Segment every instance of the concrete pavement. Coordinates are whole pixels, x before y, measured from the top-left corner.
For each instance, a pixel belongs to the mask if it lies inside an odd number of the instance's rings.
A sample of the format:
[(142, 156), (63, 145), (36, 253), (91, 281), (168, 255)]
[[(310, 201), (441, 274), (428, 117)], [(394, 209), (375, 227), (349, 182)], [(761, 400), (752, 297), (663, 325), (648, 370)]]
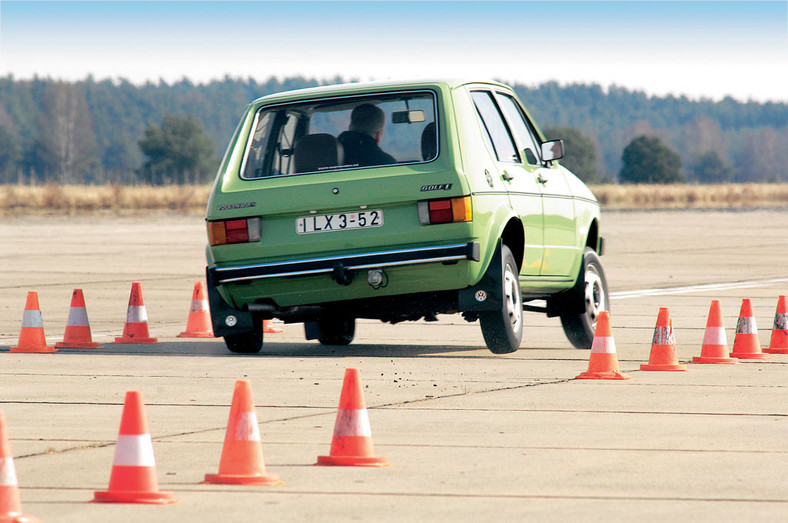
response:
[[(788, 515), (788, 433), (787, 356), (735, 365), (691, 365), (686, 373), (643, 372), (659, 307), (670, 307), (681, 361), (699, 355), (710, 300), (721, 299), (730, 346), (742, 297), (752, 298), (762, 344), (767, 344), (778, 295), (788, 293), (785, 264), (788, 242), (783, 227), (788, 211), (615, 213), (603, 215), (607, 252), (603, 259), (611, 288), (619, 297), (612, 301), (613, 328), (621, 369), (633, 377), (627, 382), (580, 381), (573, 378), (587, 368), (588, 352), (571, 349), (557, 320), (527, 313), (524, 344), (516, 354), (498, 357), (485, 350), (479, 327), (452, 315), (437, 322), (390, 325), (361, 321), (353, 345), (327, 348), (304, 340), (301, 325), (284, 325), (284, 333), (268, 335), (261, 355), (230, 355), (219, 340), (185, 340), (174, 337), (185, 327), (193, 283), (202, 277), (204, 233), (201, 218), (182, 216), (6, 219), (0, 225), (2, 272), (0, 279), (0, 409), (6, 412), (24, 511), (47, 521), (225, 521), (273, 518), (291, 521), (579, 520), (775, 521)], [(94, 491), (107, 489), (125, 390), (143, 391), (161, 488), (173, 491), (180, 502), (171, 506), (90, 504)], [(217, 471), (235, 379), (252, 381), (267, 468), (286, 483), (278, 488), (200, 485), (205, 474)], [(314, 467), (317, 456), (329, 451), (344, 367), (360, 367), (377, 455), (386, 456), (393, 466), (382, 469)], [(4, 353), (17, 340), (27, 290), (38, 290), (48, 340), (62, 340), (71, 290), (83, 288), (95, 339), (106, 344), (99, 350), (66, 350), (50, 355)], [(163, 343), (149, 346), (107, 344), (122, 332), (131, 281), (142, 281), (151, 333)], [(655, 297), (642, 289), (672, 288)], [(721, 290), (690, 286), (727, 283)]]

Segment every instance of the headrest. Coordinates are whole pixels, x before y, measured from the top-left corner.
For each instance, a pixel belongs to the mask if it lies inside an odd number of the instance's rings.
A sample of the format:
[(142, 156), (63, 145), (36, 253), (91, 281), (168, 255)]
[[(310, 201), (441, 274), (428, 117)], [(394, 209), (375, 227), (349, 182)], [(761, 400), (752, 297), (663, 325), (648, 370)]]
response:
[(331, 167), (342, 165), (344, 157), (342, 146), (334, 136), (324, 133), (317, 133), (304, 136), (297, 141), (294, 150), (294, 160), (295, 172), (309, 172)]
[(426, 125), (422, 133), (421, 141), (422, 160), (428, 160), (434, 158), (437, 153), (437, 144), (436, 127), (435, 122), (431, 122)]

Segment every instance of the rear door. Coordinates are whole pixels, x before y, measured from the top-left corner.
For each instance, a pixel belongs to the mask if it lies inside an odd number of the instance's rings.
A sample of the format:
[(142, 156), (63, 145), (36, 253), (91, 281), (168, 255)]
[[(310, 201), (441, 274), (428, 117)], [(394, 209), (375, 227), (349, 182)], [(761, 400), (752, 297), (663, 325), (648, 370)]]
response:
[(486, 132), (485, 136), (497, 162), (498, 173), (507, 188), (510, 203), (521, 218), (525, 231), (525, 248), (523, 265), (520, 272), (521, 276), (534, 277), (540, 275), (544, 253), (544, 226), (542, 200), (538, 179), (541, 166), (522, 161), (520, 153), (511, 128), (504, 118), (501, 105), (493, 91), (482, 89), (473, 89), (471, 95)]
[(495, 97), (510, 128), (517, 144), (517, 150), (521, 152), (521, 169), (526, 173), (518, 183), (518, 190), (522, 188), (529, 190), (536, 184), (541, 197), (543, 220), (543, 255), (539, 275), (551, 277), (569, 277), (577, 256), (574, 202), (562, 171), (556, 167), (547, 167), (540, 157), (541, 149), (535, 128), (525, 112), (514, 97), (509, 92), (497, 91)]

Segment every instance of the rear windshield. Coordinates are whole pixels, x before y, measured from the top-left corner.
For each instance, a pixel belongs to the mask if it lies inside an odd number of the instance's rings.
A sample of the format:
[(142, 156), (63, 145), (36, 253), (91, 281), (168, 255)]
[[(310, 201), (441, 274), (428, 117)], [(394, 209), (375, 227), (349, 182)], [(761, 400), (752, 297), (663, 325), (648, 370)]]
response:
[(253, 130), (246, 149), (241, 176), (248, 179), (349, 169), (418, 163), (431, 161), (438, 156), (435, 99), (433, 91), (417, 91), (315, 100), (298, 103), (262, 107), (256, 115)]

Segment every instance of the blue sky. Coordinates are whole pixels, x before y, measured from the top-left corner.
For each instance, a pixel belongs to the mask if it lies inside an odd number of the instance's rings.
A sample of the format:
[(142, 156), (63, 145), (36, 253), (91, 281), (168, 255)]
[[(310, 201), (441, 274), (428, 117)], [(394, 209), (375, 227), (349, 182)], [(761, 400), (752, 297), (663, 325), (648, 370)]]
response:
[(530, 1), (483, 2), (463, 1), (243, 2), (181, 1), (81, 2), (1, 1), (0, 6), (0, 76), (11, 74), (21, 79), (37, 76), (79, 80), (91, 74), (97, 79), (124, 78), (136, 83), (163, 80), (171, 83), (185, 77), (197, 83), (229, 76), (262, 79), (300, 74), (324, 79), (338, 75), (362, 80), (420, 76), (483, 77), (533, 85), (550, 80), (618, 85), (660, 95), (671, 94), (718, 99), (730, 95), (741, 100), (788, 100), (788, 1), (747, 2), (645, 2), (623, 1), (542, 2)]

